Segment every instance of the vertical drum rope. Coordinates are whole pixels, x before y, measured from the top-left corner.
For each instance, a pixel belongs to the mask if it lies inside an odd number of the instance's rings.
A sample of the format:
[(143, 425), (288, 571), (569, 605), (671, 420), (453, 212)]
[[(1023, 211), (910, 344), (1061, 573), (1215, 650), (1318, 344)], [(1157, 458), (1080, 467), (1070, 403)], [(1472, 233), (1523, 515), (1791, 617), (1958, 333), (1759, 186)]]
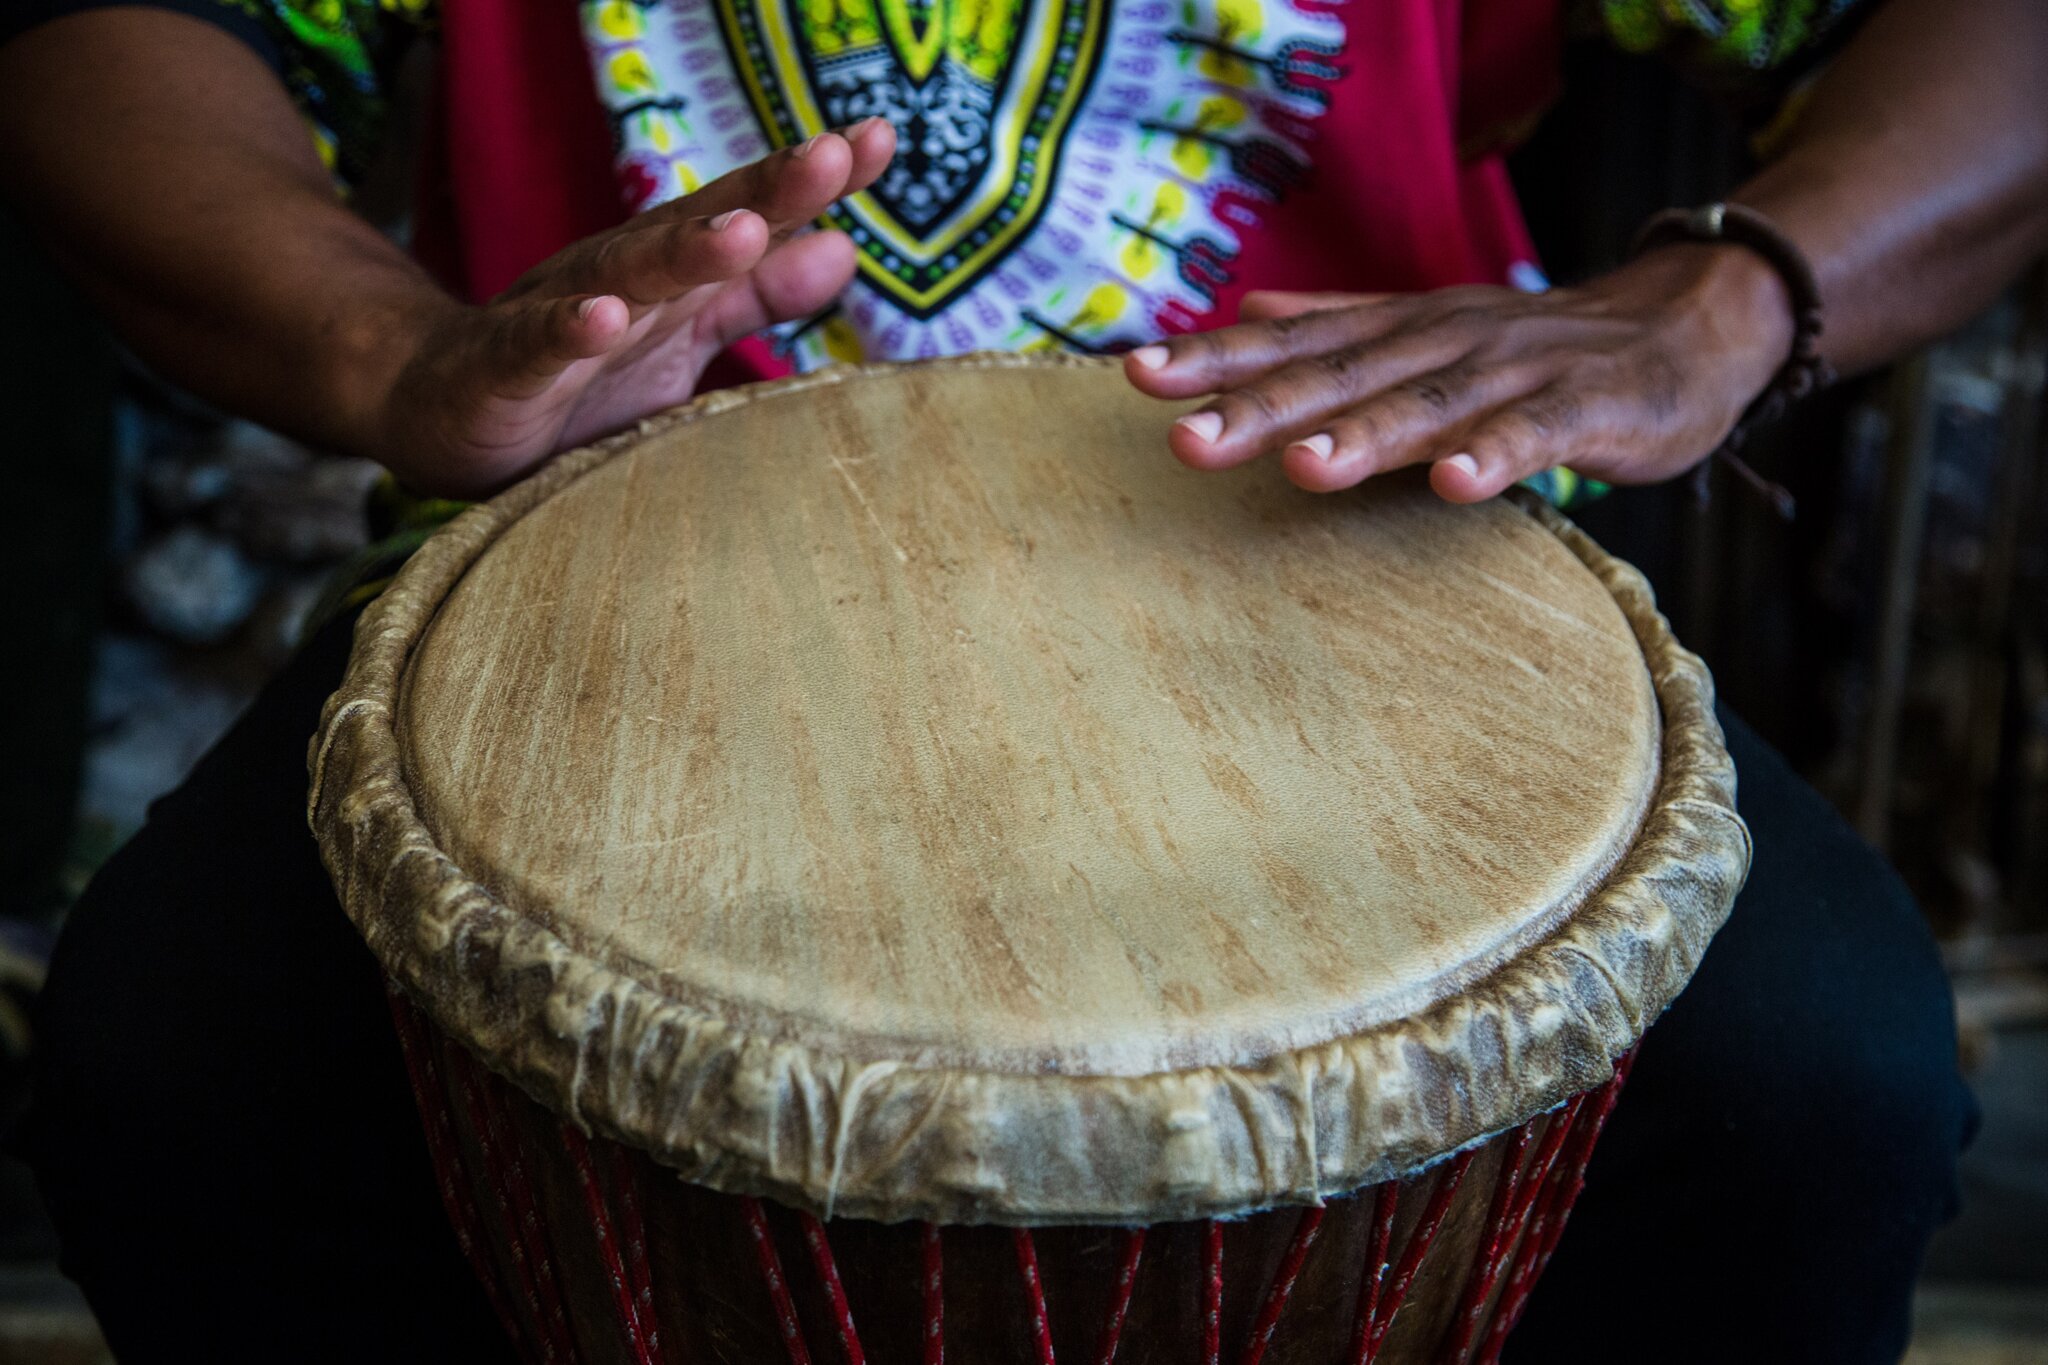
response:
[(1560, 1152), (1577, 1126), (1588, 1096), (1581, 1093), (1555, 1114), (1523, 1184), (1521, 1194), (1509, 1212), (1509, 1227), (1504, 1239), (1511, 1248), (1516, 1246), (1516, 1239), (1526, 1226), (1533, 1210), (1543, 1195), (1555, 1171)]
[(625, 1335), (634, 1365), (658, 1365), (630, 1282), (620, 1244), (587, 1139), (582, 1132), (566, 1121), (558, 1124), (564, 1146), (574, 1167), (586, 1210), (591, 1219), (605, 1273), (610, 1286), (621, 1329)]
[[(626, 1148), (615, 1142), (605, 1144), (620, 1210), (620, 1228), (631, 1289), (645, 1330), (649, 1348), (657, 1365), (667, 1365), (667, 1351), (660, 1334), (660, 1325), (654, 1301), (649, 1253), (638, 1193), (638, 1178)], [(688, 1359), (682, 1343), (678, 1342), (679, 1359)]]
[(1633, 1049), (1618, 1061), (1614, 1075), (1596, 1094), (1584, 1111), (1562, 1171), (1562, 1178), (1551, 1200), (1552, 1204), (1531, 1275), (1531, 1281), (1540, 1276), (1555, 1248), (1571, 1211), (1584, 1188), (1586, 1171), (1599, 1137), (1616, 1103), (1634, 1056)]
[(1220, 1318), (1223, 1289), (1223, 1237), (1221, 1223), (1214, 1218), (1207, 1220), (1205, 1232), (1203, 1291), (1203, 1359), (1206, 1365), (1219, 1365), (1221, 1350)]
[(1325, 1214), (1324, 1207), (1314, 1206), (1303, 1210), (1294, 1233), (1259, 1312), (1251, 1335), (1240, 1358), (1241, 1365), (1259, 1365), (1270, 1342), (1281, 1315), (1291, 1295), (1303, 1264)]
[(922, 1365), (943, 1365), (944, 1357), (943, 1303), (943, 1251), (941, 1230), (929, 1222), (921, 1224), (921, 1293), (923, 1309), (922, 1340)]
[(1056, 1365), (1048, 1314), (1034, 1241), (1027, 1228), (1014, 1228), (1011, 1233), (1017, 1266), (1026, 1294), (1026, 1303), (1037, 1365)]
[(1128, 1313), (1134, 1289), (1135, 1277), (1142, 1255), (1145, 1239), (1145, 1228), (1132, 1228), (1124, 1231), (1118, 1242), (1118, 1267), (1111, 1298), (1095, 1357), (1096, 1365), (1112, 1365)]
[[(1490, 1297), (1515, 1246), (1509, 1234), (1513, 1211), (1520, 1201), (1524, 1160), (1532, 1139), (1536, 1120), (1532, 1118), (1514, 1131), (1502, 1159), (1488, 1211), (1485, 1236), (1476, 1262), (1468, 1272), (1452, 1321), (1452, 1340), (1443, 1357), (1448, 1361), (1464, 1362), (1473, 1344)], [(1532, 1169), (1528, 1181), (1533, 1185), (1541, 1177)]]
[(810, 1365), (810, 1357), (780, 1259), (775, 1247), (760, 1199), (746, 1195), (741, 1201), (749, 1236), (755, 1250), (757, 1264), (764, 1280), (785, 1350), (792, 1365)]
[(1374, 1192), (1374, 1210), (1368, 1245), (1368, 1255), (1358, 1295), (1350, 1346), (1344, 1359), (1347, 1365), (1358, 1365), (1368, 1359), (1384, 1282), (1389, 1269), (1392, 1230), (1400, 1195), (1400, 1180), (1391, 1178), (1381, 1183)]
[(801, 1232), (825, 1292), (833, 1318), (833, 1324), (845, 1365), (865, 1365), (865, 1357), (840, 1275), (824, 1227), (815, 1216), (805, 1212), (798, 1214)]
[(1526, 1236), (1494, 1320), (1475, 1360), (1487, 1365), (1497, 1360), (1507, 1338), (1526, 1307), (1528, 1298), (1553, 1253), (1570, 1210), (1584, 1184), (1584, 1173), (1598, 1137), (1612, 1111), (1636, 1057), (1634, 1046), (1617, 1059), (1613, 1076), (1599, 1088), (1579, 1098), (1562, 1158), (1550, 1174), (1535, 1205)]
[(452, 1097), (442, 1083), (422, 1013), (392, 985), (388, 989), (388, 1001), (443, 1203), (460, 1247), (509, 1341), (526, 1357), (529, 1351), (496, 1270), (485, 1252), (482, 1219), (477, 1208), (447, 1110)]
[(1444, 1219), (1473, 1159), (1474, 1150), (1468, 1149), (1450, 1160), (1425, 1207), (1420, 1221), (1411, 1234), (1400, 1261), (1387, 1287), (1369, 1339), (1364, 1360), (1374, 1359)]
[[(1502, 1324), (1516, 1298), (1519, 1284), (1525, 1293), (1539, 1235), (1533, 1220), (1537, 1209), (1548, 1205), (1561, 1174), (1557, 1163), (1566, 1144), (1577, 1131), (1589, 1095), (1583, 1092), (1556, 1113), (1525, 1179), (1519, 1197), (1509, 1211), (1503, 1243), (1508, 1249), (1509, 1258), (1499, 1273), (1505, 1286), (1488, 1331), (1487, 1342), (1504, 1335)], [(1486, 1359), (1488, 1347), (1482, 1342), (1478, 1359)]]
[(544, 1361), (574, 1361), (578, 1357), (568, 1334), (565, 1310), (548, 1249), (534, 1208), (522, 1161), (505, 1130), (492, 1087), (496, 1079), (466, 1052), (458, 1047), (451, 1051), (451, 1069), (455, 1072), (469, 1120), (477, 1136), (487, 1183), (496, 1193), (510, 1253), (521, 1274), (529, 1308), (542, 1335), (541, 1348)]

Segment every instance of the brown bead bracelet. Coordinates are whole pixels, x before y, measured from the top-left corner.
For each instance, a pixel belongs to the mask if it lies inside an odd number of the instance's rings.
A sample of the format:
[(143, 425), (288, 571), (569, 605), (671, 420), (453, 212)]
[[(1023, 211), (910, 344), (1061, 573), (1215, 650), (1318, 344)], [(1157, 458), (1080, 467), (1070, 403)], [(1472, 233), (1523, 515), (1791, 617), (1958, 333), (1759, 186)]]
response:
[(1821, 296), (1812, 267), (1798, 247), (1764, 214), (1738, 204), (1716, 202), (1693, 209), (1667, 209), (1651, 217), (1636, 234), (1629, 255), (1674, 242), (1732, 243), (1750, 249), (1776, 271), (1788, 292), (1795, 328), (1789, 355), (1763, 391), (1748, 406), (1714, 453), (1697, 467), (1695, 487), (1704, 498), (1711, 461), (1719, 457), (1749, 486), (1770, 502), (1781, 517), (1791, 519), (1795, 502), (1787, 489), (1758, 475), (1738, 454), (1754, 431), (1780, 418), (1789, 405), (1834, 381), (1834, 371), (1820, 354), (1818, 342), (1823, 330)]

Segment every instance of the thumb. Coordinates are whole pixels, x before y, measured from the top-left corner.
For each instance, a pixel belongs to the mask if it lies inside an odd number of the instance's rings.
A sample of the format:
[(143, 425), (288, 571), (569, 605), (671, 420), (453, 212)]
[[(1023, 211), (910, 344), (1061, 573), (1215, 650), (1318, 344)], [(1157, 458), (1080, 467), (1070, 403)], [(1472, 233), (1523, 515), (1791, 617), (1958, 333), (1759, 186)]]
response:
[(630, 328), (630, 311), (624, 300), (612, 295), (588, 295), (497, 305), (486, 311), (487, 325), (477, 357), (477, 367), (490, 391), (505, 398), (528, 398), (542, 392), (575, 362), (604, 355), (618, 345)]

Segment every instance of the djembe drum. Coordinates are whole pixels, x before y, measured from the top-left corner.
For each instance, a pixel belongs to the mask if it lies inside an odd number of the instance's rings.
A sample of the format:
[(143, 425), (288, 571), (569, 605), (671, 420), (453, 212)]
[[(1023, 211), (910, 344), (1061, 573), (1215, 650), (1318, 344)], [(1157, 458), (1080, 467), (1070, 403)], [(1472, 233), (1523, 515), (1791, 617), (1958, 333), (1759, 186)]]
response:
[(1641, 578), (1533, 501), (1451, 508), (1410, 478), (1331, 498), (1294, 491), (1269, 463), (1198, 475), (1165, 454), (1170, 407), (1139, 396), (1100, 361), (979, 357), (922, 366), (836, 371), (709, 397), (558, 462), (433, 537), (368, 613), (312, 751), (311, 819), (345, 906), (385, 968), (450, 1221), (511, 1334), (540, 1361), (1339, 1362), (1492, 1358), (1555, 1244), (1632, 1046), (1688, 978), (1746, 874), (1748, 848), (1703, 666), (1673, 641)]

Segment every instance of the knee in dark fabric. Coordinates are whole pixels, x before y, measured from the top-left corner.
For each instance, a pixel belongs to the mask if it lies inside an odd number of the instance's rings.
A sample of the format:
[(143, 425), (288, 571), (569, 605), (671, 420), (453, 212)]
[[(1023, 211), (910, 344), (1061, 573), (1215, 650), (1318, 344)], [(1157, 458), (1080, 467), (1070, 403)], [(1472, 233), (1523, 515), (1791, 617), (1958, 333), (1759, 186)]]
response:
[(1798, 1093), (1787, 1097), (1801, 1106), (1812, 1149), (1835, 1170), (1834, 1180), (1853, 1179), (1867, 1183), (1877, 1217), (1902, 1220), (1930, 1234), (1957, 1211), (1957, 1160), (1975, 1125), (1975, 1105), (1956, 1067), (1952, 998), (1939, 978), (1932, 982), (1895, 979), (1873, 982), (1861, 998), (1862, 1008), (1834, 1021), (1822, 1036)]

